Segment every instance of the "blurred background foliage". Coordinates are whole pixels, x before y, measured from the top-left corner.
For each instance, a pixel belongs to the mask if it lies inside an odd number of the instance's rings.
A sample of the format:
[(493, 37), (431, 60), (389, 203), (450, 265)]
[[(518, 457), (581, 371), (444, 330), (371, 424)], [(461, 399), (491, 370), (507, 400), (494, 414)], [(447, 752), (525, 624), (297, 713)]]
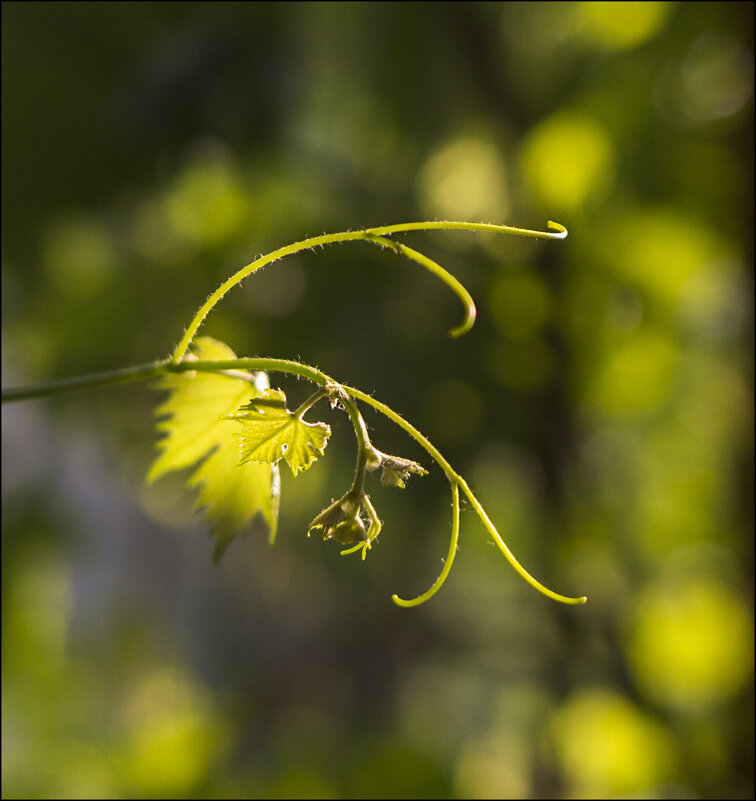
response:
[[(448, 232), (403, 237), (458, 275), (479, 301), (479, 323), (460, 341), (444, 336), (460, 315), (455, 297), (416, 266), (361, 243), (302, 254), (269, 268), (224, 298), (203, 329), (243, 354), (299, 358), (386, 401), (422, 429), (466, 477), (523, 563), (558, 592), (589, 595), (588, 606), (563, 609), (517, 579), (468, 510), (463, 519), (460, 553), (447, 585), (428, 605), (411, 611), (395, 608), (388, 596), (418, 594), (438, 574), (449, 531), (447, 491), (438, 470), (400, 490), (371, 490), (385, 530), (364, 564), (304, 535), (308, 521), (351, 479), (354, 440), (344, 417), (322, 411), (335, 431), (325, 457), (297, 480), (284, 474), (280, 533), (273, 549), (257, 524), (213, 567), (211, 539), (177, 476), (146, 487), (142, 479), (154, 454), (153, 408), (160, 397), (143, 383), (3, 407), (3, 797), (412, 798), (753, 797), (753, 3), (2, 3), (2, 5), (2, 303), (4, 387), (142, 363), (169, 354), (198, 305), (227, 275), (257, 255), (308, 235), (425, 218), (465, 219), (534, 227), (556, 219), (571, 230), (565, 243)], [(367, 410), (377, 447), (430, 464), (415, 444)], [(307, 387), (273, 376), (297, 404)]]

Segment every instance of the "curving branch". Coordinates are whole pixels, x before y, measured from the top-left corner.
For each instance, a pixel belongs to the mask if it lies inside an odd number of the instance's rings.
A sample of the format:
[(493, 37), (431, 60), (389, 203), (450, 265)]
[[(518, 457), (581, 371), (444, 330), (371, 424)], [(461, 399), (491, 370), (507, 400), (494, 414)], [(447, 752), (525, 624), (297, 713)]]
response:
[[(546, 226), (554, 230), (545, 232), (493, 224), (440, 221), (411, 222), (312, 237), (278, 249), (257, 259), (239, 270), (212, 293), (194, 316), (171, 358), (171, 362), (175, 364), (181, 361), (196, 333), (208, 314), (227, 292), (249, 275), (280, 258), (320, 246), (350, 241), (364, 240), (371, 241), (396, 233), (420, 230), (456, 230), (481, 231), (537, 238), (562, 239), (567, 236), (567, 228), (550, 220)], [(459, 336), (470, 328), (474, 320), (474, 303), (464, 287), (445, 270), (428, 258), (405, 246), (400, 246), (402, 253), (423, 266), (445, 282), (459, 295), (467, 310), (467, 316), (464, 323), (450, 332), (452, 336)], [(471, 320), (470, 307), (473, 311)]]
[[(351, 546), (341, 552), (347, 554), (361, 550), (363, 558), (380, 531), (382, 523), (364, 488), (366, 472), (381, 466), (391, 474), (389, 483), (402, 488), (409, 473), (421, 474), (426, 472), (419, 464), (382, 453), (372, 446), (365, 423), (355, 401), (366, 403), (388, 418), (418, 442), (448, 477), (452, 498), (452, 526), (449, 550), (440, 574), (428, 590), (416, 598), (407, 600), (393, 594), (392, 599), (398, 606), (411, 607), (424, 603), (440, 589), (449, 574), (458, 546), (460, 522), (460, 488), (467, 498), (489, 534), (515, 571), (528, 583), (542, 594), (558, 602), (571, 605), (585, 603), (586, 597), (568, 597), (550, 590), (533, 577), (516, 559), (466, 482), (424, 435), (390, 408), (362, 391), (338, 383), (318, 369), (297, 361), (271, 358), (237, 358), (221, 360), (203, 360), (186, 354), (194, 336), (209, 312), (230, 289), (250, 274), (283, 257), (320, 245), (362, 240), (390, 249), (419, 264), (446, 284), (459, 298), (465, 311), (464, 320), (448, 333), (457, 338), (471, 329), (476, 317), (475, 303), (467, 290), (453, 275), (427, 256), (387, 237), (402, 232), (439, 229), (495, 232), (538, 238), (563, 239), (568, 235), (565, 227), (552, 221), (548, 221), (548, 232), (481, 223), (435, 221), (400, 224), (314, 237), (287, 246), (261, 257), (238, 271), (213, 292), (195, 315), (171, 358), (130, 368), (1, 391), (4, 403), (180, 373), (210, 372), (253, 381), (253, 371), (279, 372), (304, 378), (320, 387), (293, 413), (298, 417), (324, 396), (340, 404), (351, 419), (357, 441), (357, 461), (354, 480), (347, 493), (320, 513), (310, 525), (308, 533), (319, 528), (325, 536)], [(368, 514), (370, 525), (367, 531), (360, 513), (363, 505)]]

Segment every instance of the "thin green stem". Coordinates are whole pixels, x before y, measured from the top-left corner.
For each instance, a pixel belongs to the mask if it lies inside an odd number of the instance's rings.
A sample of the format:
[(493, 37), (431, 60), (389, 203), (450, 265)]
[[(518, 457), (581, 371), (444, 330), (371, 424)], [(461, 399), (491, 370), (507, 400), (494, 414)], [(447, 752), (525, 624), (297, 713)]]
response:
[(2, 390), (2, 403), (34, 399), (61, 394), (72, 391), (78, 391), (149, 379), (165, 374), (167, 365), (171, 362), (167, 359), (148, 364), (111, 371), (83, 376), (39, 383), (27, 386)]
[(465, 310), (465, 317), (461, 324), (453, 328), (448, 332), (451, 337), (456, 338), (468, 332), (474, 324), (477, 312), (474, 300), (466, 288), (455, 277), (436, 262), (419, 252), (398, 242), (376, 235), (370, 234), (367, 239), (384, 247), (388, 247), (421, 265), (441, 280), (458, 296)]
[(333, 243), (363, 238), (362, 232), (350, 232), (342, 234), (323, 235), (311, 238), (285, 246), (259, 258), (242, 268), (228, 279), (216, 290), (211, 294), (195, 315), (174, 352), (171, 360), (175, 365), (182, 359), (197, 331), (210, 311), (232, 287), (239, 283), (246, 277), (270, 263), (286, 256), (291, 255), (306, 249)]
[(231, 374), (238, 370), (281, 372), (307, 379), (324, 388), (329, 384), (337, 384), (332, 379), (317, 369), (301, 363), (289, 360), (265, 358), (240, 358), (242, 359), (210, 361), (187, 359), (175, 365), (168, 359), (118, 370), (41, 383), (24, 387), (2, 390), (2, 403), (48, 397), (73, 391), (101, 388), (112, 385), (152, 379), (171, 373), (181, 373), (195, 371), (229, 374), (230, 378), (252, 378), (241, 373)]
[(343, 386), (345, 392), (368, 404), (386, 416), (406, 432), (422, 446), (444, 471), (451, 483), (457, 483), (470, 502), (497, 546), (518, 574), (528, 583), (544, 595), (564, 604), (581, 604), (586, 602), (586, 597), (570, 597), (559, 594), (546, 587), (531, 575), (519, 562), (501, 537), (480, 503), (474, 495), (465, 481), (451, 466), (435, 447), (411, 424), (387, 406), (367, 394), (348, 386)]
[(445, 473), (450, 481), (460, 479), (449, 463), (430, 441), (407, 421), (389, 407), (374, 398), (370, 395), (350, 386), (342, 385), (343, 390), (349, 395), (371, 406), (383, 414), (404, 430), (424, 448)]
[(425, 221), (427, 222), (406, 223), (377, 227), (366, 229), (367, 233), (375, 235), (389, 235), (395, 233), (419, 230), (457, 230), (478, 231), (509, 234), (534, 238), (563, 239), (567, 237), (567, 229), (561, 224), (551, 221), (547, 221), (547, 227), (553, 231), (539, 231), (503, 225), (452, 221)]
[(563, 604), (574, 605), (584, 604), (587, 600), (586, 596), (575, 597), (565, 596), (551, 590), (540, 583), (521, 565), (500, 535), (481, 504), (470, 489), (466, 482), (460, 477), (459, 482), (460, 486), (497, 546), (518, 574), (528, 583), (543, 594)]
[(315, 392), (306, 400), (292, 413), (295, 418), (300, 418), (317, 402), (328, 395), (328, 391), (323, 388)]
[(417, 606), (427, 601), (438, 591), (445, 581), (451, 569), (458, 547), (460, 514), (459, 493), (459, 484), (455, 481), (451, 481), (452, 503), (452, 529), (449, 550), (441, 572), (435, 582), (426, 592), (411, 600), (405, 600), (393, 593), (392, 600), (399, 606), (407, 608)]
[[(175, 364), (181, 361), (196, 333), (210, 311), (230, 289), (252, 273), (281, 258), (312, 248), (341, 242), (372, 239), (391, 234), (419, 230), (455, 230), (482, 231), (538, 238), (561, 239), (567, 236), (567, 230), (559, 224), (549, 221), (546, 226), (554, 230), (546, 232), (492, 224), (442, 221), (428, 221), (413, 223), (405, 223), (379, 227), (358, 231), (343, 232), (312, 237), (283, 247), (259, 258), (239, 270), (211, 294), (195, 315), (174, 352), (171, 361)], [(429, 267), (434, 274), (441, 277), (437, 270)], [(424, 266), (428, 267), (426, 263), (419, 261)], [(459, 336), (461, 332), (454, 335)]]
[(329, 384), (336, 385), (337, 383), (327, 375), (313, 367), (296, 361), (273, 358), (239, 358), (232, 360), (185, 360), (177, 364), (167, 363), (163, 372), (172, 373), (179, 373), (195, 371), (206, 372), (221, 372), (233, 369), (242, 369), (252, 371), (258, 371), (279, 372), (304, 378), (324, 388)]
[(368, 460), (373, 450), (370, 441), (366, 425), (355, 403), (344, 393), (339, 393), (339, 399), (349, 416), (354, 428), (358, 446), (358, 453), (354, 479), (350, 490), (363, 492), (364, 483)]

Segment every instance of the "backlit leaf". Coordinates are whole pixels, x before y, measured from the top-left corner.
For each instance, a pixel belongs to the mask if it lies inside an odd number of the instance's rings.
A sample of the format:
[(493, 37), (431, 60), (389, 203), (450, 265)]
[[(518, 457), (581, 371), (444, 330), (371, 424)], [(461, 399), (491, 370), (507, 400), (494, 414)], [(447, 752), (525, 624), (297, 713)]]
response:
[[(268, 386), (266, 373), (256, 373), (252, 382), (243, 378), (241, 373), (231, 376), (219, 373), (187, 372), (163, 377), (156, 388), (170, 391), (169, 397), (157, 409), (158, 416), (166, 418), (157, 423), (157, 429), (166, 435), (157, 443), (160, 453), (148, 472), (147, 479), (150, 483), (169, 472), (186, 468), (201, 462), (188, 481), (189, 487), (199, 487), (197, 506), (203, 506), (216, 538), (215, 560), (241, 529), (260, 513), (268, 526), (272, 543), (277, 529), (280, 484), (277, 465), (260, 462), (251, 462), (240, 465), (240, 452), (233, 425), (227, 417), (252, 398), (260, 397)], [(186, 357), (204, 360), (234, 360), (236, 356), (228, 346), (209, 337), (198, 337), (193, 346), (193, 355)]]
[(239, 437), (242, 453), (242, 464), (252, 461), (276, 463), (283, 457), (287, 462), (295, 476), (299, 470), (305, 470), (323, 453), (331, 432), (329, 426), (323, 423), (309, 423), (286, 408), (286, 398), (281, 390), (266, 389), (260, 399), (254, 399), (229, 417), (242, 424), (243, 430)]

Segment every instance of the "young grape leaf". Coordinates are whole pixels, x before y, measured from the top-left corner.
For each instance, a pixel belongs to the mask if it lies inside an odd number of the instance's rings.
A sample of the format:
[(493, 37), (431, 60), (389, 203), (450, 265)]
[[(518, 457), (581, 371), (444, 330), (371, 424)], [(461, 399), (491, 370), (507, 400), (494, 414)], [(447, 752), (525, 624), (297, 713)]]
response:
[[(170, 391), (169, 397), (157, 408), (157, 415), (166, 418), (157, 423), (157, 429), (166, 435), (158, 443), (159, 454), (146, 476), (149, 483), (170, 472), (190, 467), (203, 460), (188, 481), (189, 487), (200, 487), (196, 506), (203, 506), (216, 538), (215, 558), (216, 562), (227, 546), (245, 525), (260, 513), (268, 526), (272, 543), (277, 529), (280, 485), (277, 465), (255, 462), (239, 465), (240, 453), (233, 426), (227, 416), (253, 397), (260, 397), (268, 386), (267, 375), (261, 372), (254, 375), (254, 383), (239, 377), (215, 373), (187, 372), (163, 377), (156, 388)], [(225, 360), (237, 358), (227, 345), (208, 337), (198, 337), (194, 344), (193, 354), (187, 357), (205, 360)]]
[(255, 398), (229, 417), (243, 425), (243, 431), (239, 436), (242, 452), (242, 464), (254, 461), (277, 463), (282, 457), (287, 461), (294, 475), (300, 470), (306, 470), (323, 452), (332, 431), (326, 423), (309, 423), (286, 408), (286, 398), (281, 390), (266, 389), (260, 398)]

